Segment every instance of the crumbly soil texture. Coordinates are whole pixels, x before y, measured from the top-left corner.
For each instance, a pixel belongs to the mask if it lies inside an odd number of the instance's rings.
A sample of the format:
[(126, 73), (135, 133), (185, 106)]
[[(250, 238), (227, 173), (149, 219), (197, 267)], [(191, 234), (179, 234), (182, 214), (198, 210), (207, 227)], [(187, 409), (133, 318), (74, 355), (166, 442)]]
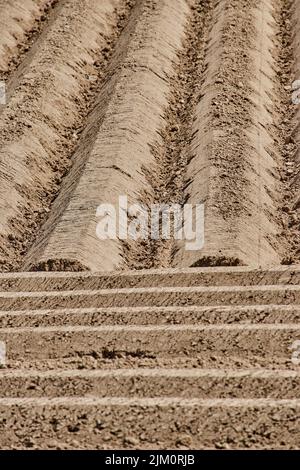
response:
[[(300, 382), (299, 359), (300, 329), (300, 96), (300, 4), (295, 0), (0, 0), (0, 448), (7, 449), (300, 449)], [(170, 237), (162, 235), (163, 217), (158, 214), (155, 237), (150, 238), (151, 219), (145, 221), (147, 236), (131, 237), (120, 224), (119, 197), (128, 198), (124, 211), (130, 225), (136, 222), (135, 204), (143, 207), (148, 213), (159, 206), (204, 207), (204, 223), (200, 225), (202, 245), (188, 250), (192, 241), (176, 236), (170, 215)], [(99, 237), (99, 224), (103, 219), (102, 204), (116, 209), (116, 237)]]
[[(297, 80), (299, 49), (299, 13), (296, 1), (196, 0), (163, 1), (133, 0), (86, 0), (80, 3), (54, 0), (1, 1), (0, 79), (5, 85), (6, 95), (0, 106), (1, 183), (0, 196), (0, 265), (2, 271), (30, 270), (65, 271), (196, 267), (245, 265), (259, 267), (296, 264), (299, 258), (299, 157), (298, 106), (292, 101), (292, 84)], [(168, 239), (125, 239), (120, 235), (113, 240), (101, 240), (97, 235), (97, 209), (101, 203), (117, 205), (119, 196), (127, 196), (129, 204), (140, 204), (147, 208), (160, 204), (194, 205), (203, 204), (205, 213), (204, 242), (202, 249), (188, 251), (184, 240), (177, 240), (172, 231)]]

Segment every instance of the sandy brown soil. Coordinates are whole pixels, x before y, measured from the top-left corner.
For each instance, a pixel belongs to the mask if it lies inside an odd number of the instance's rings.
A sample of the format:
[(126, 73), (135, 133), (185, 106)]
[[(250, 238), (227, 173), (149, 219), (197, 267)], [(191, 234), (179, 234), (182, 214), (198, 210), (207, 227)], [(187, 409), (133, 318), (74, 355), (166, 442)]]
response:
[(1, 274), (0, 279), (0, 340), (6, 344), (7, 363), (0, 373), (0, 444), (2, 448), (60, 448), (64, 449), (83, 448), (140, 448), (144, 449), (225, 448), (232, 449), (253, 448), (299, 448), (299, 396), (300, 384), (299, 365), (293, 360), (293, 345), (300, 340), (300, 309), (299, 266), (262, 271), (245, 268), (201, 268), (174, 270), (152, 270), (97, 274), (85, 273), (41, 273)]
[[(0, 75), (7, 85), (8, 103), (1, 107), (0, 123), (1, 135), (1, 260), (2, 270), (112, 270), (119, 268), (181, 267), (230, 265), (273, 266), (298, 262), (298, 219), (297, 106), (291, 104), (291, 84), (297, 76), (299, 13), (294, 1), (201, 0), (159, 1), (135, 0), (107, 0), (100, 5), (94, 0), (86, 0), (79, 4), (67, 1), (29, 1), (2, 3), (3, 33), (0, 46)], [(201, 251), (187, 252), (182, 244), (174, 240), (140, 243), (98, 239), (96, 235), (96, 210), (100, 203), (116, 203), (119, 195), (127, 195), (130, 202), (194, 204), (205, 203), (205, 246)]]
[[(64, 398), (52, 401), (40, 400), (34, 408), (35, 399), (11, 399), (7, 402), (4, 398), (0, 403), (0, 417), (6, 424), (7, 431), (2, 437), (2, 445), (17, 449), (23, 448), (36, 449), (45, 445), (45, 436), (48, 436), (46, 445), (47, 449), (79, 449), (83, 446), (87, 449), (114, 449), (118, 448), (133, 449), (162, 449), (166, 444), (165, 436), (168, 435), (168, 445), (170, 449), (226, 449), (239, 447), (256, 449), (293, 448), (299, 446), (299, 401), (285, 400), (281, 403), (273, 400), (268, 401), (250, 400), (245, 402), (238, 400), (227, 401), (223, 399), (219, 400), (185, 400), (149, 399), (145, 400), (101, 399), (80, 401), (72, 398), (69, 403)], [(31, 423), (30, 430), (24, 426), (25, 423)], [(200, 446), (199, 435), (204, 436)], [(13, 413), (6, 411), (10, 408)]]
[[(300, 77), (300, 6), (295, 0), (22, 0), (0, 0), (0, 80), (6, 86), (6, 103), (0, 106), (0, 339), (6, 345), (6, 363), (0, 366), (0, 449), (152, 449), (243, 449), (300, 449), (300, 378), (299, 359), (300, 329), (299, 204), (300, 138), (300, 107), (292, 103), (292, 83)], [(205, 204), (205, 244), (202, 250), (188, 251), (179, 240), (98, 240), (96, 209), (102, 203), (117, 204), (119, 195), (127, 195), (129, 204)]]

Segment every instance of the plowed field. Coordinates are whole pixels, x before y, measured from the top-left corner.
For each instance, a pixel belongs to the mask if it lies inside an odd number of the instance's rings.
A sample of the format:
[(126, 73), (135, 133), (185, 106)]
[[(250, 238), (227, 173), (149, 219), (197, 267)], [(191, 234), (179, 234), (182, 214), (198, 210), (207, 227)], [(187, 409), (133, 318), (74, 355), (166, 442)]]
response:
[[(0, 340), (7, 350), (0, 372), (0, 447), (4, 449), (94, 449), (135, 448), (148, 449), (243, 449), (300, 448), (300, 285), (300, 107), (292, 98), (294, 81), (300, 80), (300, 3), (295, 0), (0, 0), (0, 84), (6, 93), (0, 104)], [(120, 237), (102, 241), (97, 235), (97, 208), (102, 204), (118, 205), (119, 196), (127, 196), (129, 203), (148, 207), (160, 204), (205, 204), (204, 248), (188, 252), (182, 239), (125, 240)]]

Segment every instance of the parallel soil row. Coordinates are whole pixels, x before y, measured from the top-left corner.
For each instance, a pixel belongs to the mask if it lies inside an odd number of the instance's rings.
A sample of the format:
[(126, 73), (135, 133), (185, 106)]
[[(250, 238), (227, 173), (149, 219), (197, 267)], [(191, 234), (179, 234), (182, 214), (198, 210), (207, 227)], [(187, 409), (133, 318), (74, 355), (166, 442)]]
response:
[(115, 272), (92, 273), (88, 272), (72, 273), (62, 273), (58, 272), (48, 273), (33, 272), (27, 273), (9, 273), (0, 275), (0, 292), (10, 292), (69, 291), (77, 289), (86, 290), (108, 289), (112, 288), (116, 289), (136, 287), (169, 287), (230, 286), (243, 286), (298, 285), (300, 281), (300, 273), (299, 266), (287, 267), (281, 266), (276, 268), (264, 271), (243, 267), (234, 267), (229, 270), (225, 267), (203, 268), (142, 270)]
[(0, 377), (1, 397), (20, 398), (36, 398), (45, 396), (56, 397), (59, 389), (61, 397), (80, 397), (88, 394), (101, 397), (142, 397), (146, 396), (150, 398), (179, 396), (183, 398), (189, 398), (206, 399), (208, 391), (211, 398), (244, 398), (247, 393), (248, 399), (270, 398), (275, 399), (297, 399), (300, 385), (300, 375), (295, 371), (265, 371), (249, 370), (234, 371), (202, 369), (203, 370), (175, 369), (143, 369), (135, 370), (117, 369), (108, 371), (102, 370), (76, 370), (28, 371), (3, 371)]
[(281, 136), (283, 143), (284, 168), (282, 177), (284, 182), (285, 191), (282, 211), (284, 216), (285, 235), (289, 242), (288, 252), (284, 261), (290, 264), (299, 262), (300, 256), (299, 246), (300, 244), (299, 229), (300, 217), (300, 158), (299, 154), (300, 144), (300, 110), (299, 105), (291, 104), (290, 89), (291, 82), (299, 80), (300, 74), (300, 10), (297, 2), (289, 1), (287, 2), (283, 1), (281, 28), (281, 34), (284, 40), (283, 45), (284, 45), (281, 58), (281, 68), (283, 72), (281, 76), (282, 110), (284, 110), (284, 118), (282, 122), (283, 132)]
[(262, 324), (275, 324), (279, 323), (298, 324), (300, 319), (300, 310), (298, 305), (277, 305), (271, 304), (263, 305), (219, 306), (196, 306), (166, 307), (132, 307), (129, 312), (128, 307), (114, 307), (66, 308), (62, 309), (58, 308), (53, 309), (2, 311), (0, 315), (0, 328), (35, 327), (86, 326), (91, 327), (113, 324), (118, 325), (176, 325), (183, 321), (187, 325), (195, 325), (200, 322), (205, 325), (214, 324), (223, 324), (227, 322), (242, 324), (254, 324), (258, 322)]
[(278, 27), (271, 2), (259, 1), (252, 2), (238, 0), (220, 2), (216, 11), (206, 56), (206, 68), (202, 90), (202, 97), (197, 106), (194, 130), (198, 132), (192, 144), (193, 159), (187, 169), (187, 176), (191, 183), (188, 189), (189, 201), (194, 203), (198, 200), (206, 201), (205, 246), (200, 259), (196, 259), (197, 253), (181, 253), (181, 263), (187, 266), (230, 264), (242, 264), (258, 266), (280, 263), (282, 247), (279, 242), (280, 221), (278, 211), (278, 204), (280, 187), (278, 175), (280, 160), (276, 146), (276, 137), (273, 127), (276, 116), (274, 111), (276, 76), (276, 55), (274, 49)]
[[(8, 102), (0, 107), (0, 271), (31, 271), (0, 273), (0, 449), (300, 449), (300, 387), (300, 267), (292, 264), (299, 260), (299, 182), (300, 110), (290, 85), (298, 79), (300, 98), (300, 7), (295, 0), (23, 0), (0, 0), (0, 80), (5, 82)], [(118, 208), (119, 196), (127, 196), (129, 204), (205, 204), (204, 246), (188, 252), (184, 239), (127, 240), (125, 228), (112, 241), (98, 238), (107, 213)], [(118, 224), (121, 215), (134, 223), (134, 211), (128, 207), (116, 215)], [(102, 211), (100, 204), (114, 204)]]
[[(279, 52), (281, 43), (277, 45), (280, 26), (274, 6), (263, 1), (224, 1), (217, 2), (197, 2), (186, 32), (186, 42), (180, 55), (175, 79), (171, 80), (170, 100), (165, 115), (166, 126), (158, 133), (164, 137), (162, 143), (153, 146), (158, 166), (148, 170), (152, 179), (153, 196), (149, 195), (151, 203), (205, 204), (205, 246), (201, 251), (187, 252), (184, 244), (153, 242), (148, 246), (129, 244), (129, 266), (135, 268), (145, 267), (153, 262), (155, 266), (169, 266), (252, 265), (256, 266), (279, 264), (284, 252), (285, 242), (280, 235), (282, 228), (279, 210), (281, 185), (279, 171), (282, 165), (281, 149), (277, 142), (276, 127), (285, 110), (276, 110)], [(208, 16), (206, 23), (200, 15)], [(209, 31), (203, 34), (205, 24)]]
[[(0, 414), (1, 448), (88, 449), (122, 448), (127, 449), (190, 449), (299, 448), (299, 368), (295, 343), (300, 341), (298, 268), (281, 268), (268, 271), (252, 271), (246, 268), (207, 268), (187, 270), (167, 270), (95, 275), (88, 273), (31, 273), (2, 275), (0, 299), (0, 341), (6, 344), (6, 364), (0, 371)], [(117, 289), (87, 290), (91, 288), (111, 284), (124, 286)], [(23, 288), (30, 288), (31, 282), (35, 282), (36, 292), (19, 292)], [(56, 291), (59, 285), (69, 285), (70, 292)], [(136, 282), (146, 287), (130, 287)]]
[[(185, 180), (186, 167), (191, 158), (190, 151), (190, 144), (193, 138), (193, 124), (196, 104), (198, 104), (204, 64), (204, 50), (209, 26), (211, 25), (211, 13), (214, 2), (210, 0), (203, 1), (190, 1), (191, 9), (185, 29), (185, 34), (182, 46), (178, 53), (173, 75), (169, 77), (169, 91), (168, 102), (163, 117), (163, 127), (157, 130), (158, 137), (154, 142), (150, 142), (154, 160), (152, 165), (145, 165), (143, 171), (149, 184), (150, 190), (146, 187), (141, 190), (141, 202), (150, 211), (151, 205), (176, 204), (182, 206), (186, 201), (183, 189), (187, 184)], [(172, 265), (177, 242), (171, 236), (170, 240), (141, 240), (138, 244), (135, 240), (124, 243), (124, 250), (123, 254), (125, 267), (132, 269), (167, 267)]]
[(298, 303), (300, 296), (300, 286), (282, 286), (255, 286), (194, 287), (165, 287), (91, 290), (84, 290), (53, 292), (12, 292), (0, 293), (0, 307), (4, 310), (36, 309), (67, 308), (90, 308), (99, 306), (104, 307), (129, 307), (134, 305), (142, 307), (144, 301), (149, 306), (171, 306), (174, 301), (180, 306), (210, 305), (215, 306), (224, 304), (233, 305), (277, 304), (289, 305)]
[[(201, 355), (201, 359), (210, 362), (210, 367), (226, 354), (227, 362), (234, 366), (234, 360), (242, 361), (247, 360), (255, 367), (260, 360), (264, 367), (286, 363), (292, 368), (291, 355), (292, 343), (300, 340), (300, 324), (236, 325), (182, 325), (130, 326), (110, 326), (88, 327), (79, 326), (57, 327), (27, 327), (1, 329), (1, 340), (5, 341), (10, 360), (27, 361), (34, 360), (45, 361), (54, 359), (59, 360), (66, 357), (91, 355), (94, 351), (101, 356), (105, 352), (117, 357), (123, 353), (134, 356), (140, 352), (141, 356), (153, 358), (173, 360), (174, 368), (178, 357), (185, 358), (196, 357)], [(224, 367), (221, 360), (220, 365)]]
[(95, 90), (104, 79), (102, 70), (108, 59), (130, 11), (133, 2), (114, 0), (103, 2), (100, 10), (98, 1), (92, 0), (81, 2), (63, 2), (58, 14), (47, 27), (26, 58), (20, 69), (12, 79), (16, 82), (13, 87), (13, 91), (0, 117), (1, 173), (0, 213), (1, 225), (1, 264), (5, 270), (10, 270), (19, 265), (22, 257), (36, 236), (36, 232), (49, 212), (51, 203), (56, 196), (63, 177), (71, 166), (71, 158), (88, 112), (94, 101)]
[(5, 81), (9, 79), (11, 75), (17, 68), (25, 58), (26, 53), (30, 51), (31, 47), (39, 37), (52, 14), (52, 11), (58, 2), (58, 0), (22, 0), (8, 1), (2, 0), (0, 3), (0, 26), (1, 30), (0, 45), (0, 80)]
[[(108, 0), (100, 4), (94, 0), (86, 0), (79, 4), (67, 1), (58, 3), (38, 2), (28, 6), (28, 21), (14, 41), (21, 51), (25, 37), (32, 35), (28, 52), (15, 60), (20, 64), (17, 71), (11, 71), (9, 100), (0, 117), (1, 171), (1, 266), (4, 271), (19, 269), (60, 271), (134, 269), (157, 267), (177, 267), (235, 265), (264, 266), (294, 263), (298, 258), (298, 125), (295, 119), (298, 109), (291, 101), (291, 84), (297, 73), (299, 7), (292, 1), (265, 2), (261, 0), (250, 3), (245, 0), (210, 0), (150, 1)], [(128, 241), (122, 233), (116, 240), (100, 240), (96, 230), (103, 214), (96, 215), (99, 204), (112, 204), (118, 210), (119, 196), (128, 196), (128, 204), (205, 204), (204, 248), (187, 252), (185, 242), (176, 240)], [(44, 16), (48, 18), (43, 29), (38, 24)], [(16, 55), (12, 48), (8, 62)], [(10, 15), (11, 4), (3, 9)]]
[(186, 0), (177, 1), (167, 0), (150, 2), (138, 0), (130, 21), (119, 40), (118, 46), (107, 71), (107, 80), (100, 92), (94, 109), (91, 114), (74, 158), (74, 164), (69, 174), (65, 179), (62, 191), (52, 207), (52, 212), (43, 230), (41, 237), (29, 254), (25, 269), (33, 267), (40, 270), (68, 270), (76, 269), (77, 261), (82, 268), (110, 270), (122, 263), (122, 246), (119, 240), (100, 241), (96, 233), (97, 224), (101, 219), (96, 218), (97, 207), (101, 204), (114, 204), (117, 208), (119, 196), (127, 196), (129, 204), (138, 202), (139, 194), (150, 186), (142, 172), (142, 167), (153, 167), (154, 159), (149, 145), (157, 139), (157, 134), (163, 122), (162, 117), (163, 110), (166, 106), (170, 87), (168, 77), (173, 74), (173, 63), (183, 38), (188, 8)]

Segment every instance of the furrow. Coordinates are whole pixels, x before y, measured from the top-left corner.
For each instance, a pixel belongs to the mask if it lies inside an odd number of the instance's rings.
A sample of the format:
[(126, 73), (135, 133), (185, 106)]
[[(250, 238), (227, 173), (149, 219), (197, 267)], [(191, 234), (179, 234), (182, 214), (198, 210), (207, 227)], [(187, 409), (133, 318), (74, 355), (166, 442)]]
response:
[(102, 219), (96, 217), (97, 209), (100, 205), (112, 204), (118, 213), (119, 196), (128, 196), (128, 203), (135, 202), (140, 194), (148, 185), (141, 168), (153, 165), (154, 158), (151, 151), (151, 144), (156, 141), (163, 120), (162, 116), (170, 89), (169, 77), (174, 74), (174, 62), (182, 41), (189, 9), (186, 0), (157, 0), (150, 2), (146, 0), (137, 2), (137, 7), (127, 28), (120, 40), (103, 88), (99, 94), (96, 105), (91, 115), (77, 151), (74, 156), (74, 165), (66, 178), (61, 193), (53, 205), (51, 214), (43, 229), (42, 233), (26, 260), (25, 269), (50, 270), (74, 270), (78, 267), (93, 270), (113, 270), (122, 264), (121, 245), (117, 235), (114, 239), (102, 240), (95, 231)]
[(280, 185), (279, 168), (281, 159), (276, 143), (274, 127), (277, 116), (274, 107), (277, 69), (274, 54), (274, 44), (278, 30), (273, 2), (240, 0), (221, 0), (213, 14), (212, 27), (207, 45), (204, 77), (195, 114), (196, 118), (193, 127), (193, 138), (190, 148), (191, 157), (187, 167), (185, 201), (193, 205), (205, 203), (205, 243), (202, 250), (187, 251), (184, 242), (179, 242), (173, 265), (178, 266), (203, 266), (236, 265), (266, 266), (279, 264), (285, 243), (280, 237), (282, 228), (278, 209)]
[[(163, 117), (163, 127), (158, 131), (159, 139), (152, 143), (152, 153), (155, 161), (149, 165), (145, 165), (144, 172), (149, 188), (145, 187), (139, 202), (148, 209), (149, 215), (154, 205), (159, 206), (175, 204), (181, 207), (185, 202), (184, 189), (186, 185), (185, 178), (185, 171), (189, 157), (189, 144), (193, 137), (193, 124), (195, 109), (199, 99), (201, 81), (203, 76), (204, 54), (205, 43), (211, 20), (211, 14), (217, 2), (210, 0), (190, 0), (191, 12), (185, 30), (184, 41), (177, 58), (175, 73), (170, 79), (170, 88), (167, 105)], [(123, 252), (124, 266), (131, 269), (140, 269), (172, 266), (175, 246), (174, 234), (166, 240), (162, 238), (162, 225), (160, 221), (158, 228), (161, 237), (157, 240), (150, 239), (149, 234), (147, 240), (127, 240), (124, 244)], [(151, 222), (147, 230), (151, 231)]]

